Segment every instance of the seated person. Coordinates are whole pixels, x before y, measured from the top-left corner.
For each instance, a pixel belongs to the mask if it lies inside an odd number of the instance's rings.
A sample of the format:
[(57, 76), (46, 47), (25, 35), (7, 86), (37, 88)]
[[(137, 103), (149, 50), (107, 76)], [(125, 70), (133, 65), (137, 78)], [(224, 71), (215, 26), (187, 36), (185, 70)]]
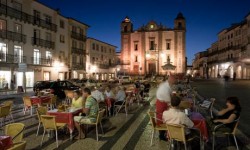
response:
[(83, 99), (81, 95), (81, 92), (79, 90), (75, 90), (73, 94), (73, 97), (71, 107), (79, 108), (83, 107)]
[(122, 86), (118, 86), (117, 89), (118, 92), (117, 93), (115, 97), (116, 104), (115, 102), (115, 104), (119, 105), (123, 105), (121, 104), (125, 101), (126, 97), (126, 94), (123, 87)]
[(110, 86), (107, 86), (105, 93), (104, 93), (106, 98), (110, 98), (113, 99), (114, 98), (114, 94), (113, 93)]
[[(194, 124), (184, 112), (179, 109), (179, 106), (181, 102), (181, 99), (178, 97), (174, 95), (172, 96), (171, 97), (171, 106), (173, 107), (171, 107), (167, 110), (163, 112), (163, 116), (162, 117), (163, 123), (170, 124), (178, 124), (185, 125), (185, 126), (190, 128), (194, 126)], [(187, 132), (188, 134), (188, 131)]]
[(79, 134), (78, 135), (76, 138), (77, 139), (85, 138), (85, 135), (84, 130), (85, 132), (83, 125), (81, 128), (80, 124), (89, 123), (95, 122), (97, 117), (98, 109), (98, 104), (96, 100), (91, 96), (91, 90), (87, 88), (84, 88), (83, 91), (83, 97), (86, 98), (85, 107), (83, 109), (83, 113), (87, 115), (85, 116), (75, 116), (74, 118), (74, 122), (75, 126), (77, 129)]
[(214, 125), (217, 124), (221, 123), (226, 124), (219, 130), (228, 131), (232, 131), (235, 125), (235, 123), (234, 121), (239, 118), (241, 110), (240, 102), (239, 101), (237, 97), (228, 97), (226, 100), (226, 102), (227, 108), (223, 109), (219, 111), (213, 110), (214, 115), (215, 114), (214, 118), (216, 119), (212, 120), (212, 123), (214, 124), (209, 124), (212, 128), (213, 130)]
[(99, 102), (104, 102), (104, 96), (102, 92), (101, 93), (100, 88), (96, 87), (95, 87), (93, 91), (92, 90), (91, 95)]

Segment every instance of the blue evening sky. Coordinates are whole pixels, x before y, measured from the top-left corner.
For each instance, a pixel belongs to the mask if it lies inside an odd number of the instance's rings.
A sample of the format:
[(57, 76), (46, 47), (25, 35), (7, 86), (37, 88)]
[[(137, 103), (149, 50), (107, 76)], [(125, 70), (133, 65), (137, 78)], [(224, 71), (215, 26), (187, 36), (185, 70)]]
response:
[(233, 23), (241, 22), (250, 11), (250, 0), (175, 0), (38, 0), (41, 2), (55, 9), (59, 8), (62, 15), (74, 18), (91, 26), (88, 31), (87, 36), (109, 43), (118, 47), (116, 51), (120, 51), (120, 22), (127, 16), (129, 16), (133, 23), (135, 29), (136, 29), (147, 23), (151, 20), (155, 20), (157, 23), (161, 23), (166, 26), (172, 28), (174, 24), (174, 19), (179, 12), (182, 12), (186, 20), (187, 27), (186, 40), (186, 54), (188, 58), (188, 64), (191, 64), (195, 53), (205, 50), (211, 46), (211, 44), (217, 40), (217, 33), (223, 29), (228, 27)]

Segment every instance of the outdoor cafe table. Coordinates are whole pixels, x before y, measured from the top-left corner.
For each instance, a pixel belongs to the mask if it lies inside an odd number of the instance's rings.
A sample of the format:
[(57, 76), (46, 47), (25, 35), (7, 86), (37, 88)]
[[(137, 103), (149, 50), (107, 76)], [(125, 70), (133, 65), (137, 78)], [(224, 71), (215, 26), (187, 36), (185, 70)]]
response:
[(50, 103), (48, 102), (52, 99), (51, 98), (50, 96), (31, 96), (30, 99), (31, 99), (31, 103), (33, 104), (42, 105), (44, 103)]
[[(31, 96), (30, 98), (32, 105), (36, 105), (40, 106), (44, 103), (49, 103), (49, 102), (51, 98), (50, 96)], [(33, 110), (31, 107), (31, 115), (33, 115)]]
[(71, 110), (73, 111), (58, 112), (58, 109), (49, 110), (47, 113), (48, 115), (52, 115), (55, 116), (55, 119), (57, 123), (66, 123), (68, 126), (68, 128), (70, 132), (70, 137), (71, 141), (73, 137), (72, 135), (74, 128), (74, 116), (80, 115), (78, 114), (82, 112), (82, 108), (75, 108), (73, 109)]
[(11, 137), (9, 136), (0, 136), (0, 150), (6, 150), (11, 147), (13, 143)]
[(208, 141), (209, 138), (208, 133), (206, 122), (205, 118), (199, 113), (197, 112), (192, 112), (189, 117), (190, 117), (190, 118), (193, 122), (194, 123), (194, 127), (200, 130), (202, 136), (205, 141)]

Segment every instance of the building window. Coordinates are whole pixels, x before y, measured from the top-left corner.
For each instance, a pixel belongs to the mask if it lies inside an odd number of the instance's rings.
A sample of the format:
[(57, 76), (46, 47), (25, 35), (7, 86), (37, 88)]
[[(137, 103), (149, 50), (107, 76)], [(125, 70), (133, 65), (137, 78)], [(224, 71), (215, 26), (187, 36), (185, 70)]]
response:
[(22, 25), (18, 24), (15, 24), (14, 27), (14, 32), (21, 33), (22, 33)]
[(48, 15), (45, 14), (45, 23), (49, 25), (50, 25), (52, 21), (52, 17)]
[(101, 52), (103, 52), (103, 46), (101, 46)]
[(151, 23), (150, 28), (153, 29), (154, 27), (153, 23), (152, 25)]
[(72, 40), (72, 47), (77, 48), (77, 42), (74, 40)]
[[(11, 1), (14, 3), (12, 4), (14, 9), (21, 11), (22, 11), (22, 4), (15, 1)], [(1, 1), (1, 3), (2, 3), (2, 2)]]
[(52, 57), (52, 53), (50, 51), (46, 51), (46, 59), (51, 59)]
[(155, 50), (155, 45), (154, 41), (150, 41), (150, 50)]
[(51, 41), (52, 40), (51, 35), (51, 33), (47, 33), (46, 31), (46, 39), (47, 41)]
[(109, 49), (109, 53), (111, 53), (111, 49)]
[(83, 29), (79, 28), (79, 31), (82, 36), (83, 34)]
[(233, 54), (231, 54), (231, 58), (233, 58)]
[(92, 62), (90, 63), (94, 64), (95, 62), (95, 57), (92, 57)]
[(34, 23), (36, 24), (40, 24), (40, 12), (36, 10), (33, 10), (34, 18)]
[(79, 59), (81, 65), (83, 65), (83, 57), (81, 55)]
[(40, 53), (38, 49), (34, 49), (33, 63), (34, 64), (40, 64)]
[(138, 62), (138, 56), (135, 56), (135, 62)]
[(60, 28), (64, 28), (64, 21), (62, 20), (60, 20)]
[(60, 35), (60, 41), (61, 43), (65, 43), (65, 36), (64, 35)]
[(81, 41), (79, 44), (79, 49), (83, 50), (83, 43)]
[(96, 50), (99, 51), (99, 46), (100, 45), (96, 44)]
[(77, 60), (77, 59), (76, 55), (72, 55), (72, 64), (76, 64)]
[(95, 50), (95, 43), (92, 43), (92, 49)]
[(167, 42), (166, 45), (166, 49), (169, 50), (170, 50), (170, 42)]
[(6, 30), (6, 21), (4, 20), (0, 20), (0, 30)]
[(14, 62), (17, 63), (23, 63), (23, 51), (21, 46), (14, 45)]
[(0, 62), (5, 62), (6, 60), (7, 48), (5, 43), (0, 43)]
[(135, 49), (133, 50), (137, 51), (138, 49), (138, 45), (137, 42), (134, 46)]
[(40, 38), (40, 30), (34, 29), (33, 35), (34, 33), (34, 38)]

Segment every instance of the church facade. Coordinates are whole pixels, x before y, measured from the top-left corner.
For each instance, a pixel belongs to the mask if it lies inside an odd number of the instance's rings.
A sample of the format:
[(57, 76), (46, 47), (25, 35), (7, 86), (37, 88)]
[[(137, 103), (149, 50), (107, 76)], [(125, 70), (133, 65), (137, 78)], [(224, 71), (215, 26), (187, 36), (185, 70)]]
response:
[[(174, 20), (174, 28), (169, 28), (161, 24), (156, 23), (155, 21), (151, 21), (136, 30), (133, 30), (133, 25), (131, 20), (127, 16), (121, 23), (121, 57), (120, 66), (121, 72), (131, 75), (165, 75), (170, 73), (185, 73), (186, 67), (186, 35), (186, 22), (184, 16), (180, 12)], [(173, 66), (170, 68), (165, 65)]]

